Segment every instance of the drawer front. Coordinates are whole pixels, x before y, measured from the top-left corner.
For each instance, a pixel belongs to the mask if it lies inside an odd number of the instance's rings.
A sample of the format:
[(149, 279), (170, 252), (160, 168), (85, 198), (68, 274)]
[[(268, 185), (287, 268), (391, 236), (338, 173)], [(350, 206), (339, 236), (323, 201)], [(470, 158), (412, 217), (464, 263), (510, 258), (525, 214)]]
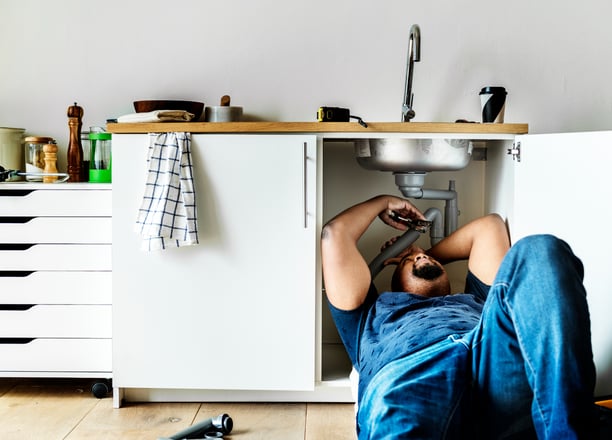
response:
[(52, 339), (12, 340), (0, 339), (0, 371), (27, 372), (112, 372), (112, 344), (110, 339)]
[(0, 304), (112, 304), (112, 271), (107, 271), (68, 271), (64, 272), (60, 271), (6, 271), (0, 270)]
[(12, 216), (10, 217), (0, 217), (0, 244), (7, 243), (112, 243), (112, 217), (22, 217)]
[(0, 244), (0, 269), (7, 271), (22, 270), (73, 270), (77, 271), (88, 270), (112, 270), (111, 257), (111, 244), (88, 244), (56, 245), (50, 244), (20, 245)]
[(4, 189), (0, 188), (0, 216), (112, 216), (112, 190), (95, 190), (81, 189), (69, 190), (39, 189)]
[(0, 338), (110, 338), (112, 334), (112, 305), (26, 305), (22, 306), (14, 305), (0, 305)]

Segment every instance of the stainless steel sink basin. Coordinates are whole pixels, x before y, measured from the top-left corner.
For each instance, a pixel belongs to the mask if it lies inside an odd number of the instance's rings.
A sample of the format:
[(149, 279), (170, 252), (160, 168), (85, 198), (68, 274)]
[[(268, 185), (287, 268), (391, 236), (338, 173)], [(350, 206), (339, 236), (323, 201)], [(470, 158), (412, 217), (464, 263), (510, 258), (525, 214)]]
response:
[(357, 161), (363, 168), (370, 170), (389, 171), (402, 173), (440, 171), (453, 171), (462, 169), (470, 163), (472, 149), (472, 143), (465, 139), (423, 139), (401, 138), (373, 138), (369, 139), (355, 139), (355, 153)]

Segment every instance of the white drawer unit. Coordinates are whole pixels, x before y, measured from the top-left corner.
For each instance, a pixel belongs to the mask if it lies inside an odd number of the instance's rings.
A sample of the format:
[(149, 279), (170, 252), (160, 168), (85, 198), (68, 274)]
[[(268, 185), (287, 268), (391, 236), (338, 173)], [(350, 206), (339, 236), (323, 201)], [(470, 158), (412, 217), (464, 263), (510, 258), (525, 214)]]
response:
[(112, 377), (112, 278), (111, 252), (112, 232), (112, 188), (110, 184), (67, 183), (49, 184), (16, 182), (0, 184), (0, 377), (80, 377), (100, 379), (91, 389), (97, 397), (102, 397), (110, 388), (109, 382)]

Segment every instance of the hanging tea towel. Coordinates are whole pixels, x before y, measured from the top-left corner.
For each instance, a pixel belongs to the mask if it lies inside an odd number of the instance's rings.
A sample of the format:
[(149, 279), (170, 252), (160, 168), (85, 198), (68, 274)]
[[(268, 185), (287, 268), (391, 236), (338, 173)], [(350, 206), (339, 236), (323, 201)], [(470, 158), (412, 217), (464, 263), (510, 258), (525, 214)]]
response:
[(198, 244), (197, 218), (193, 177), (193, 167), (190, 149), (191, 139), (191, 133), (173, 132), (167, 133), (149, 133), (148, 168), (144, 195), (135, 226), (135, 230), (143, 236), (142, 249), (149, 251)]

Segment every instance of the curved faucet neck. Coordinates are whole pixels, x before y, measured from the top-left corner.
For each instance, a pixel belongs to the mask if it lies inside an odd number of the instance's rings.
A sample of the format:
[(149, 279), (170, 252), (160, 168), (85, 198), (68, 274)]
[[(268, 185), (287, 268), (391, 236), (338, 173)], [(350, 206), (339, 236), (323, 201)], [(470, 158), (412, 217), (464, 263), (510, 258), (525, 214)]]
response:
[(413, 78), (414, 62), (420, 62), (420, 27), (414, 23), (410, 29), (408, 51), (405, 82), (404, 99), (402, 109), (402, 122), (409, 122), (415, 115), (413, 108), (413, 101), (412, 84)]
[(409, 39), (412, 41), (413, 47), (413, 62), (420, 62), (420, 27), (416, 24), (411, 26)]

